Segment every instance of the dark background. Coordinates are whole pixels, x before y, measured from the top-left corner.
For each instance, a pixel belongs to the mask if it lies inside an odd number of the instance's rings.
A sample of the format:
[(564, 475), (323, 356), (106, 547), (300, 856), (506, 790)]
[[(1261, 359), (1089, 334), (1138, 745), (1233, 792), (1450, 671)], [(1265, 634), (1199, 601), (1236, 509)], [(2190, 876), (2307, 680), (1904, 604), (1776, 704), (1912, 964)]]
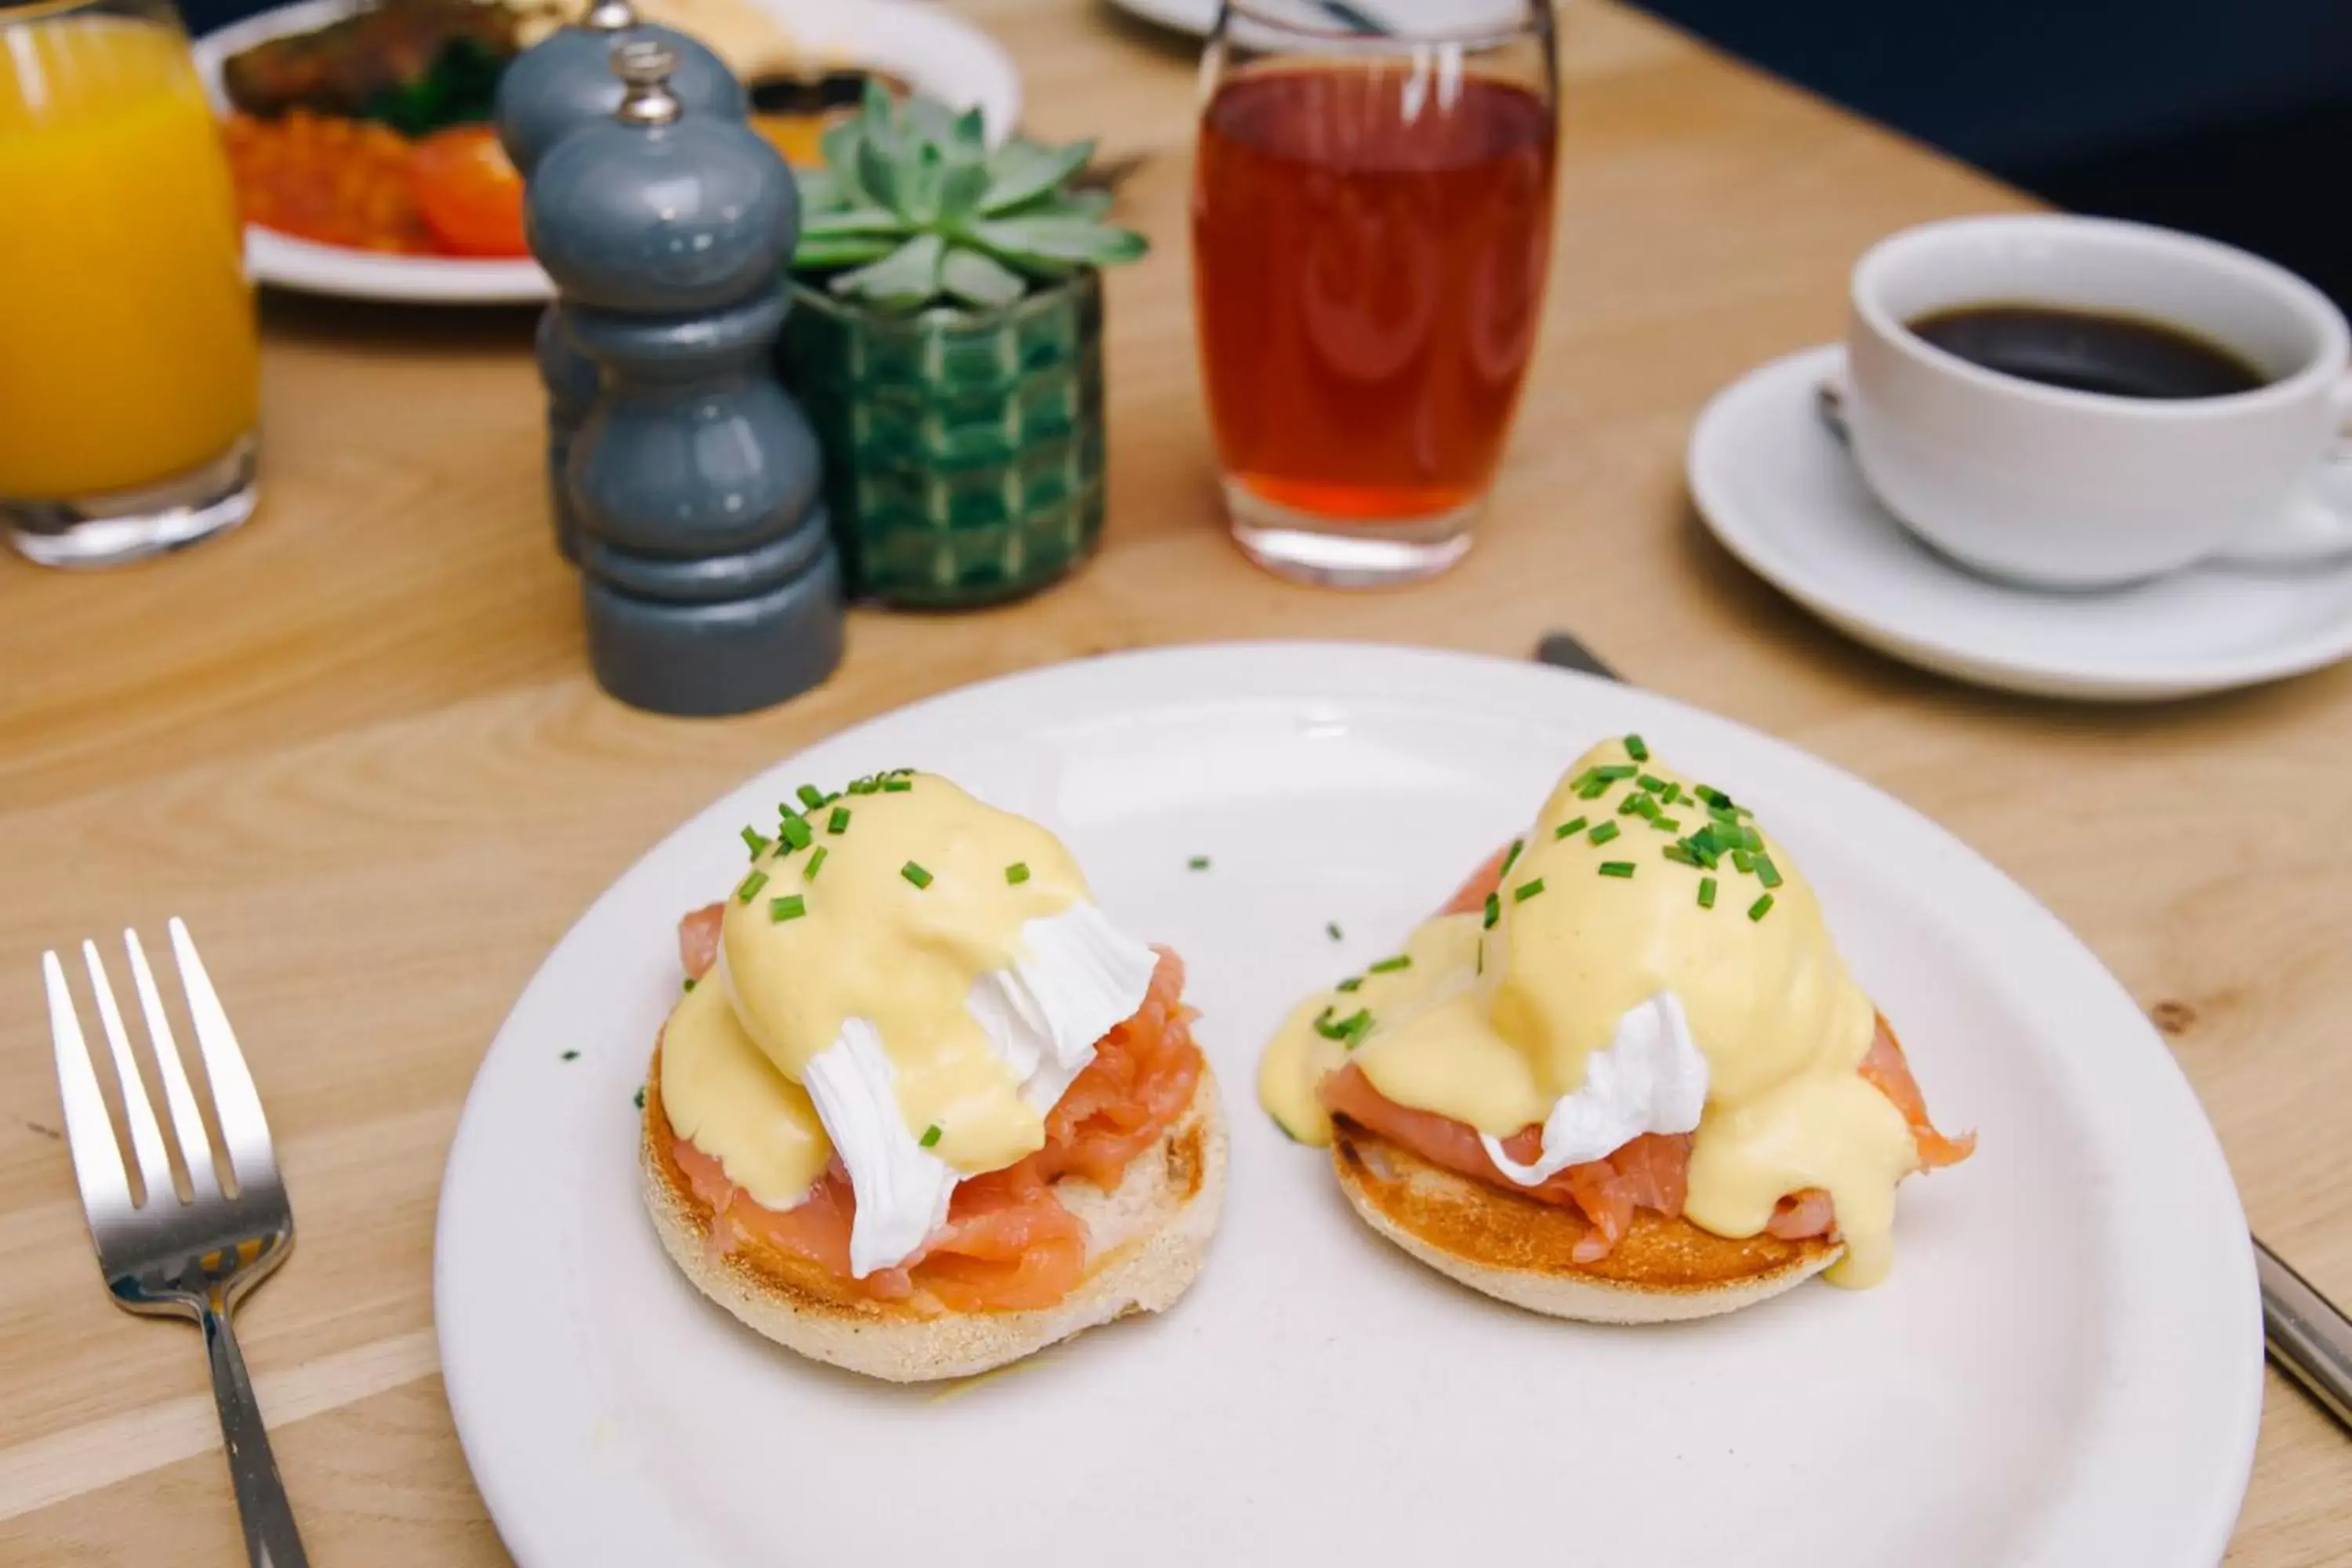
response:
[[(2240, 244), (2297, 269), (2352, 308), (2352, 206), (2344, 173), (2352, 157), (2352, 0), (1651, 0), (1646, 8), (1718, 46), (1973, 163), (2062, 207), (2180, 226)], [(201, 32), (262, 7), (253, 0), (182, 0), (191, 30)]]
[(2352, 306), (2352, 0), (1650, 0), (1645, 8), (1740, 56), (1969, 162), (2062, 207), (2179, 226), (2228, 240), (2286, 264)]

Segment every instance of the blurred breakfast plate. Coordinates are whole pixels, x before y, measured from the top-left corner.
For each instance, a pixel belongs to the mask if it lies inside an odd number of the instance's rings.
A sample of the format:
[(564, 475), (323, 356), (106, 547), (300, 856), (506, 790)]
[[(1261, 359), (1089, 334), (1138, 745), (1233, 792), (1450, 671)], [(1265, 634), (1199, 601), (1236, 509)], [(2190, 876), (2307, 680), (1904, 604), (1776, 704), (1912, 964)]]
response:
[[(850, 65), (881, 73), (960, 108), (979, 107), (992, 142), (1010, 135), (1021, 112), (1021, 82), (1012, 60), (993, 39), (951, 13), (918, 0), (644, 0), (644, 15), (703, 37), (743, 74), (746, 69), (803, 64), (819, 70)], [(533, 302), (552, 297), (552, 283), (533, 260), (385, 253), (322, 243), (250, 225), (247, 227), (247, 267), (257, 282), (296, 291), (386, 301), (488, 304)], [(226, 115), (231, 107), (223, 79), (226, 60), (259, 43), (316, 30), (361, 10), (366, 0), (299, 0), (206, 34), (193, 45), (197, 69), (215, 110)]]
[(1823, 620), (1864, 644), (1919, 667), (1983, 686), (2049, 697), (2106, 701), (2158, 701), (2284, 679), (2352, 657), (2352, 563), (2332, 562), (2282, 571), (2220, 563), (2191, 567), (2145, 584), (2099, 592), (2041, 591), (1995, 581), (1958, 565), (1916, 539), (1868, 490), (1843, 447), (1818, 416), (1818, 389), (1843, 373), (1843, 348), (1834, 344), (1808, 349), (1759, 367), (1715, 395), (1695, 425), (1686, 458), (1688, 485), (1702, 519), (1719, 542), (1749, 569)]
[[(456, 1429), (503, 1540), (524, 1568), (588, 1563), (1083, 1565), (1548, 1560), (1773, 1564), (2212, 1564), (2223, 1551), (2249, 1472), (2261, 1394), (2262, 1344), (2250, 1248), (2232, 1181), (2190, 1088), (2129, 996), (2045, 908), (1934, 824), (1854, 778), (1761, 734), (1646, 692), (1528, 664), (1366, 645), (1221, 645), (1087, 659), (959, 690), (858, 726), (736, 788), (655, 847), (595, 901), (532, 978), (483, 1061), (450, 1153), (437, 1223), (435, 1317)], [(640, 1204), (635, 1093), (678, 984), (675, 922), (740, 871), (740, 823), (772, 813), (791, 784), (910, 764), (939, 771), (1062, 834), (1119, 924), (1181, 952), (1233, 1130), (1227, 1217), (1199, 1286), (1170, 1312), (1089, 1333), (1003, 1374), (942, 1389), (876, 1384), (801, 1360), (740, 1327), (671, 1267)], [(1313, 1152), (1289, 1143), (1251, 1098), (1258, 1047), (1297, 996), (1382, 952), (1531, 813), (1562, 767), (1597, 737), (1631, 731), (1751, 803), (1808, 868), (1855, 973), (1898, 1026), (1940, 1121), (1981, 1131), (1973, 1163), (1905, 1190), (1893, 1279), (1859, 1293), (1815, 1284), (1735, 1317), (1621, 1331), (1523, 1315), (1412, 1266), (1354, 1220)]]

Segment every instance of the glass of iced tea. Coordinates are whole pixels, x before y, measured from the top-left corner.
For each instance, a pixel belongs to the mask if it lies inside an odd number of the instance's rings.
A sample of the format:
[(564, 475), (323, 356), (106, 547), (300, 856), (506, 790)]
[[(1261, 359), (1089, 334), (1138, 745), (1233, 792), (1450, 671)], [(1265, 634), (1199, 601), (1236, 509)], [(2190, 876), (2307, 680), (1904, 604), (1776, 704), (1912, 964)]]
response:
[(1260, 563), (1283, 575), (1334, 585), (1384, 585), (1434, 574), (1461, 558), (1504, 447), (1539, 325), (1553, 226), (1557, 68), (1549, 0), (1225, 0), (1202, 67), (1205, 89), (1192, 208), (1196, 319), (1203, 381), (1234, 538)]

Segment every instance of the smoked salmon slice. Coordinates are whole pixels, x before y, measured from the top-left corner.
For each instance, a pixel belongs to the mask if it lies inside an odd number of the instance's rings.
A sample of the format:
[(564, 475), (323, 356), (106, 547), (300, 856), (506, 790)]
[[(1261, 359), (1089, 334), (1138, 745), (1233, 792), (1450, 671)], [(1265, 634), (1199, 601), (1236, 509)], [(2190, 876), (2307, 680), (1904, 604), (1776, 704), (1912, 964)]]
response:
[[(1596, 1262), (1612, 1251), (1637, 1210), (1645, 1209), (1679, 1218), (1687, 1194), (1690, 1136), (1643, 1134), (1599, 1161), (1568, 1167), (1533, 1188), (1512, 1182), (1491, 1162), (1474, 1127), (1449, 1118), (1401, 1106), (1380, 1093), (1352, 1062), (1325, 1079), (1318, 1092), (1326, 1108), (1404, 1146), (1440, 1165), (1540, 1202), (1578, 1208), (1594, 1229), (1571, 1250), (1576, 1262)], [(1881, 1016), (1874, 1041), (1857, 1070), (1906, 1116), (1923, 1169), (1940, 1168), (1968, 1158), (1975, 1145), (1974, 1133), (1948, 1138), (1932, 1125), (1923, 1097), (1893, 1030)], [(1835, 1233), (1834, 1205), (1826, 1191), (1810, 1187), (1781, 1198), (1766, 1230), (1789, 1241)], [(1509, 846), (1496, 851), (1456, 889), (1440, 912), (1449, 914), (1478, 911), (1499, 886), (1501, 868), (1512, 853)], [(1529, 1125), (1502, 1142), (1507, 1154), (1522, 1164), (1531, 1163), (1540, 1151), (1540, 1125)]]
[[(854, 1279), (848, 1254), (856, 1198), (837, 1160), (798, 1205), (783, 1212), (764, 1208), (728, 1180), (718, 1161), (683, 1137), (675, 1141), (674, 1154), (692, 1190), (713, 1212), (710, 1245), (723, 1255), (748, 1237), (824, 1269), (845, 1288), (880, 1301), (924, 1300), (946, 1310), (967, 1312), (1021, 1310), (1055, 1306), (1083, 1279), (1087, 1254), (1087, 1229), (1055, 1194), (1054, 1182), (1070, 1176), (1114, 1189), (1135, 1156), (1156, 1143), (1192, 1102), (1203, 1062), (1188, 1027), (1194, 1014), (1180, 1003), (1184, 968), (1174, 953), (1162, 948), (1144, 1000), (1137, 1011), (1097, 1042), (1095, 1058), (1047, 1115), (1045, 1145), (1013, 1166), (963, 1180), (955, 1188), (945, 1224), (906, 1263)], [(713, 904), (684, 917), (677, 931), (681, 963), (698, 980), (715, 961), (723, 905)]]

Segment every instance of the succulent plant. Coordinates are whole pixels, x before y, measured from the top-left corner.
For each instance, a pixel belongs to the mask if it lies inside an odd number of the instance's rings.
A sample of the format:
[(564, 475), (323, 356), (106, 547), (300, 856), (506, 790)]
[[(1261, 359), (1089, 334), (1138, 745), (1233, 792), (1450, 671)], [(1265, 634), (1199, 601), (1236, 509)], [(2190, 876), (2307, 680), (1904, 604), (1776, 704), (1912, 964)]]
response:
[(1071, 190), (1069, 182), (1093, 154), (1092, 141), (1055, 147), (1017, 139), (990, 150), (977, 109), (960, 115), (935, 100), (916, 95), (898, 106), (881, 85), (870, 81), (859, 114), (830, 129), (823, 139), (824, 168), (799, 172), (803, 225), (792, 267), (812, 281), (821, 277), (832, 292), (889, 310), (912, 312), (935, 305), (1001, 308), (1019, 299), (1034, 281), (1051, 281), (1084, 268), (1132, 261), (1148, 248), (1142, 236), (1103, 221), (1111, 199), (1107, 192)]

